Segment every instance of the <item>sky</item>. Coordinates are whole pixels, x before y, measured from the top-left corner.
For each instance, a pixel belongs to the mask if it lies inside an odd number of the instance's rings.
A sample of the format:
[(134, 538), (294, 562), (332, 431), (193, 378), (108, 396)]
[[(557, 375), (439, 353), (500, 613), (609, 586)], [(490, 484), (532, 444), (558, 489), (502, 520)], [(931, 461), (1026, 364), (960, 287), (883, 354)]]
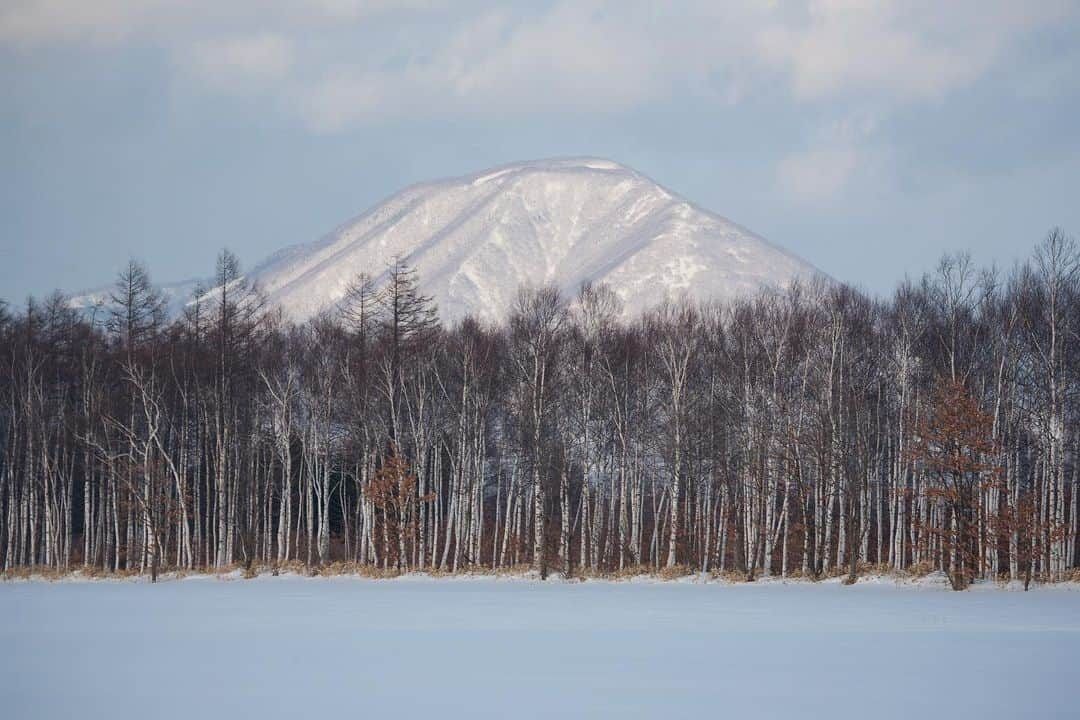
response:
[(313, 240), (411, 183), (469, 173), (508, 162), (559, 156), (600, 156), (629, 165), (678, 194), (765, 236), (833, 276), (877, 294), (887, 294), (903, 277), (921, 275), (945, 252), (970, 251), (977, 262), (1009, 268), (1056, 226), (1080, 234), (1080, 3), (1073, 0), (811, 0), (495, 2), (459, 0), (2, 0), (0, 15), (0, 297), (15, 302), (59, 288), (69, 292), (108, 284), (130, 256), (142, 260), (161, 282), (209, 276), (219, 249), (229, 247), (250, 267), (281, 247)]

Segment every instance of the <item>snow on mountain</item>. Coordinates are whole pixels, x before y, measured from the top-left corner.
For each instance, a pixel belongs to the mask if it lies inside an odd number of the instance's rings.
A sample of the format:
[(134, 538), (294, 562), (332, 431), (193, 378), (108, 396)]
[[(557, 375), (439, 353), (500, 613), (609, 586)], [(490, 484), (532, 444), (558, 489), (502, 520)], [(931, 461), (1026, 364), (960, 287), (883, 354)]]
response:
[(338, 303), (355, 277), (364, 271), (378, 280), (398, 255), (417, 270), (423, 291), (438, 303), (441, 319), (452, 322), (470, 313), (487, 320), (504, 319), (521, 285), (557, 284), (570, 299), (584, 280), (606, 282), (621, 297), (627, 316), (684, 293), (696, 299), (731, 298), (766, 287), (785, 287), (794, 280), (819, 275), (811, 265), (728, 220), (693, 205), (628, 167), (601, 158), (566, 158), (517, 163), (468, 176), (420, 184), (405, 189), (314, 243), (283, 249), (252, 270), (248, 277), (293, 320), (302, 321)]
[(488, 320), (503, 319), (521, 284), (555, 283), (571, 298), (584, 280), (605, 281), (621, 298), (629, 316), (671, 297), (728, 298), (765, 287), (786, 286), (794, 280), (818, 274), (812, 266), (729, 221), (689, 203), (631, 169), (606, 159), (574, 158), (517, 163), (465, 177), (420, 184), (404, 190), (313, 244), (289, 250), (251, 275), (266, 294), (296, 320), (303, 320), (339, 301), (353, 278), (362, 270), (377, 278), (398, 255), (418, 271), (424, 291), (434, 297), (444, 320), (456, 320), (469, 312)]

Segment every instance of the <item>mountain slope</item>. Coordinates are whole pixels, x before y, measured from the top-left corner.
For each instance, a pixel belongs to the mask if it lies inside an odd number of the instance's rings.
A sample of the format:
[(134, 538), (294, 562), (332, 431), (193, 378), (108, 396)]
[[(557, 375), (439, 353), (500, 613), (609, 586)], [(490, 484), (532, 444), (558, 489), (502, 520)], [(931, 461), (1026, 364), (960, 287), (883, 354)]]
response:
[[(488, 321), (504, 320), (520, 286), (554, 283), (571, 299), (583, 281), (607, 282), (623, 301), (625, 314), (632, 317), (666, 298), (728, 299), (769, 287), (787, 287), (793, 280), (821, 275), (814, 267), (728, 220), (690, 204), (634, 170), (605, 159), (569, 158), (517, 163), (473, 175), (410, 186), (314, 243), (289, 247), (272, 254), (247, 274), (269, 299), (295, 321), (302, 321), (339, 303), (353, 279), (362, 271), (380, 281), (394, 257), (401, 257), (418, 271), (423, 292), (435, 298), (443, 321), (453, 322), (470, 313)], [(162, 286), (177, 313), (197, 284), (191, 281)], [(72, 306), (90, 309), (108, 301), (109, 287), (72, 297)]]
[(300, 321), (338, 302), (357, 273), (364, 271), (378, 278), (397, 255), (416, 268), (425, 292), (435, 297), (442, 319), (453, 321), (469, 312), (488, 320), (503, 319), (521, 284), (556, 283), (570, 297), (584, 280), (605, 281), (620, 295), (628, 316), (684, 292), (695, 298), (728, 298), (768, 286), (787, 286), (793, 279), (818, 274), (813, 267), (725, 219), (689, 204), (635, 171), (606, 159), (576, 158), (519, 163), (470, 176), (418, 185), (404, 190), (315, 243), (285, 250), (250, 274), (264, 292), (290, 316)]

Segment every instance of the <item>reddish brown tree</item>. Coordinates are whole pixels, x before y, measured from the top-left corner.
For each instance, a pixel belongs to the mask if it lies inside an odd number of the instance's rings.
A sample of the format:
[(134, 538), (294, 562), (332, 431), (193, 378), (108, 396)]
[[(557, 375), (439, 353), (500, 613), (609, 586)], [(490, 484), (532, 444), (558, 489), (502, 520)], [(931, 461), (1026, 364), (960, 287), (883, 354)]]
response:
[(980, 407), (961, 381), (944, 378), (937, 383), (928, 413), (916, 426), (911, 453), (916, 463), (931, 483), (926, 493), (930, 500), (939, 503), (943, 510), (938, 519), (922, 529), (926, 536), (938, 538), (943, 557), (943, 565), (947, 562), (950, 581), (954, 591), (966, 588), (976, 574), (982, 572), (977, 517), (980, 496), (998, 477), (1001, 468), (993, 460), (996, 456), (996, 445), (993, 439), (993, 418)]
[(366, 491), (381, 520), (384, 558), (393, 558), (398, 571), (405, 569), (408, 557), (407, 542), (414, 534), (420, 504), (434, 499), (433, 492), (422, 496), (418, 492), (418, 481), (409, 464), (391, 444), (391, 450), (375, 473)]

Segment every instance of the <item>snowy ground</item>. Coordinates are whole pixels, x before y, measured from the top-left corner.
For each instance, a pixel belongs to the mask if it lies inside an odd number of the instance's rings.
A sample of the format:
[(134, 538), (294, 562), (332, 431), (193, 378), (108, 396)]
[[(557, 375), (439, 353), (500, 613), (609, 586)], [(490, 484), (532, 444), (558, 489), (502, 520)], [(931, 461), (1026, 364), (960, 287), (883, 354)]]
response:
[(548, 583), (503, 579), (373, 581), (353, 578), (266, 577), (248, 581), (199, 578), (162, 582), (0, 582), (0, 715), (7, 718), (367, 718), (753, 718), (1078, 718), (1080, 706), (1073, 682), (1080, 663), (1080, 591), (1049, 588), (1026, 593), (992, 590), (961, 593), (869, 583), (849, 588), (836, 584)]

